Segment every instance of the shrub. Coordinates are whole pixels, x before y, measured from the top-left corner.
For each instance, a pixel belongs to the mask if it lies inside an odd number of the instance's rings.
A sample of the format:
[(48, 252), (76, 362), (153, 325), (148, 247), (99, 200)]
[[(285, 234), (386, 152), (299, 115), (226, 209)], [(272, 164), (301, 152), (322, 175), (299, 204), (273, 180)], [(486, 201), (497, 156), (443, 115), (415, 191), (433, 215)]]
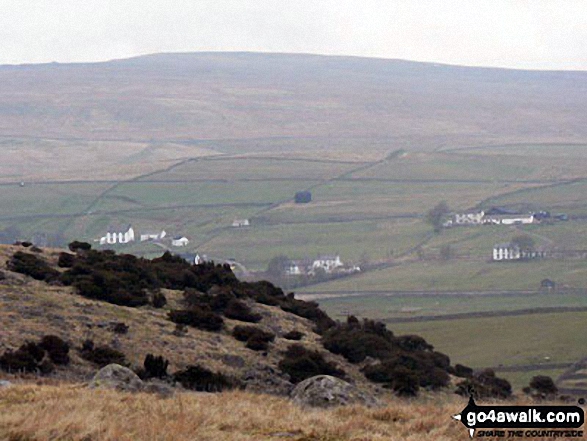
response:
[(7, 264), (8, 269), (12, 271), (27, 275), (37, 280), (45, 281), (49, 282), (58, 278), (60, 274), (58, 271), (52, 268), (44, 261), (35, 255), (18, 251), (12, 257)]
[(283, 335), (283, 338), (290, 340), (298, 341), (302, 339), (303, 338), (305, 334), (301, 332), (296, 330), (293, 330)]
[(362, 325), (354, 316), (350, 316), (347, 320), (347, 324), (340, 324), (331, 328), (324, 333), (323, 340), (324, 347), (331, 352), (342, 355), (348, 360), (353, 363), (361, 362), (368, 356), (382, 359), (391, 355), (394, 349), (394, 337), (392, 332), (386, 329), (386, 326), (382, 323), (370, 320), (363, 320)]
[(80, 354), (82, 358), (100, 367), (100, 368), (113, 363), (125, 366), (128, 364), (125, 355), (121, 352), (115, 349), (105, 345), (101, 346), (95, 346), (91, 340), (86, 340), (83, 344)]
[(495, 376), (495, 374), (492, 370), (488, 369), (480, 373), (474, 375), (457, 384), (456, 393), (463, 396), (472, 396), (475, 398), (495, 398), (504, 399), (510, 397), (512, 393), (511, 384), (506, 380)]
[(163, 378), (167, 377), (167, 370), (169, 363), (169, 361), (161, 356), (155, 356), (151, 354), (147, 354), (143, 364), (145, 373), (145, 379), (152, 378)]
[(9, 372), (39, 372), (42, 374), (48, 374), (54, 371), (54, 365), (46, 358), (46, 352), (41, 345), (31, 342), (27, 342), (19, 347), (16, 351), (8, 350), (0, 357), (0, 369)]
[(558, 389), (555, 384), (551, 377), (547, 376), (540, 375), (538, 376), (534, 376), (530, 382), (528, 387), (524, 388), (524, 392), (538, 399), (543, 399), (555, 397), (558, 392)]
[(179, 382), (184, 388), (198, 391), (215, 392), (220, 392), (227, 389), (232, 389), (239, 386), (239, 383), (234, 379), (226, 376), (220, 373), (215, 373), (203, 367), (196, 365), (191, 365), (182, 370), (174, 373), (173, 377), (174, 381)]
[(235, 326), (232, 334), (238, 341), (246, 341), (246, 347), (253, 350), (260, 351), (268, 350), (268, 343), (274, 341), (275, 334), (263, 330), (254, 326)]
[(65, 365), (69, 364), (70, 360), (69, 353), (69, 345), (59, 337), (52, 335), (47, 335), (42, 338), (39, 346), (47, 352), (51, 361), (58, 365)]
[(69, 253), (64, 252), (60, 252), (58, 260), (57, 265), (62, 268), (70, 268), (74, 265), (75, 261), (75, 256)]
[(282, 303), (280, 309), (310, 320), (316, 324), (316, 333), (323, 334), (328, 329), (336, 325), (336, 322), (329, 317), (326, 313), (319, 308), (317, 302), (308, 302), (295, 299), (291, 293)]
[(72, 252), (83, 251), (87, 251), (91, 249), (91, 244), (84, 242), (76, 241), (72, 241), (74, 242), (69, 243), (68, 247)]
[(222, 329), (224, 321), (221, 316), (217, 315), (208, 308), (194, 306), (185, 310), (171, 310), (168, 315), (171, 321), (175, 323), (191, 326), (200, 329), (208, 331), (218, 331)]
[(400, 336), (395, 338), (395, 344), (406, 351), (433, 351), (433, 346), (427, 343), (425, 339), (419, 336), (415, 335), (406, 335)]
[(414, 378), (417, 383), (418, 387), (425, 387), (433, 390), (445, 387), (449, 384), (450, 378), (444, 367), (438, 365), (444, 365), (445, 361), (443, 357), (434, 356), (434, 353), (420, 352), (399, 352), (379, 364), (370, 365), (366, 366), (363, 370), (364, 375), (371, 381), (381, 383), (386, 383), (393, 388), (394, 382), (399, 374), (403, 375), (408, 372), (410, 373), (410, 378)]
[(166, 297), (163, 293), (159, 292), (155, 292), (152, 296), (151, 301), (152, 306), (156, 308), (163, 308), (167, 303), (167, 299)]
[(259, 322), (262, 318), (262, 316), (251, 311), (250, 307), (240, 300), (236, 299), (229, 301), (224, 311), (225, 317), (241, 321), (255, 323)]
[(317, 351), (308, 350), (303, 346), (299, 344), (295, 344), (288, 347), (283, 359), (279, 363), (279, 369), (290, 376), (290, 381), (295, 384), (313, 376), (320, 375), (330, 375), (342, 378), (345, 378), (345, 372), (337, 368), (335, 364), (326, 361), (321, 353)]
[(473, 369), (469, 367), (460, 364), (456, 364), (454, 368), (454, 375), (460, 377), (464, 378), (468, 378), (473, 376)]
[(123, 335), (123, 334), (127, 334), (129, 329), (129, 326), (123, 322), (116, 322), (118, 323), (114, 323), (111, 327), (112, 332)]

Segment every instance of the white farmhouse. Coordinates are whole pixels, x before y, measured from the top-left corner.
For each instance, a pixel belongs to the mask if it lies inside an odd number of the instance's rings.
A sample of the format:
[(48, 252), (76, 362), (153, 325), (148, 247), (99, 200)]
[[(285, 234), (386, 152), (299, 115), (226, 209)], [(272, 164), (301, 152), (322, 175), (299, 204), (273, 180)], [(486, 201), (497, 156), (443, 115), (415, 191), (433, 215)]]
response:
[(526, 215), (493, 215), (485, 217), (483, 223), (487, 224), (502, 225), (517, 225), (530, 224), (534, 223), (535, 217), (531, 214)]
[(454, 214), (454, 224), (459, 225), (478, 225), (482, 224), (485, 213), (482, 210), (481, 212), (477, 212), (458, 214)]
[(509, 243), (504, 243), (500, 244), (496, 244), (493, 248), (493, 261), (512, 260), (518, 260), (522, 258), (522, 254), (520, 248), (516, 245)]
[(189, 240), (184, 236), (175, 236), (172, 240), (171, 244), (173, 245), (171, 246), (181, 247), (186, 246), (189, 244)]
[(321, 256), (312, 263), (312, 270), (314, 271), (319, 268), (321, 268), (327, 273), (331, 273), (335, 269), (343, 266), (340, 256), (336, 255), (337, 256)]
[(250, 226), (250, 223), (249, 219), (235, 219), (232, 224), (233, 225), (231, 226), (236, 228)]
[(130, 224), (125, 227), (111, 226), (109, 227), (105, 236), (101, 237), (99, 241), (100, 245), (109, 244), (109, 245), (118, 243), (125, 244), (131, 242), (135, 240), (134, 230)]

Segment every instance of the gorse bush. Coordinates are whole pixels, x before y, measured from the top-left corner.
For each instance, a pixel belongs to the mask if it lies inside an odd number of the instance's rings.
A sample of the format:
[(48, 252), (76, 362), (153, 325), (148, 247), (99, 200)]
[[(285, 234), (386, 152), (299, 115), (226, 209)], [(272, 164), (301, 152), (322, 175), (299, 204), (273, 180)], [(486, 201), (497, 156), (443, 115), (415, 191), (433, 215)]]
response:
[(151, 354), (147, 354), (143, 363), (145, 375), (144, 376), (145, 379), (152, 378), (165, 378), (168, 376), (167, 371), (169, 361), (161, 356), (155, 356)]
[(345, 378), (345, 372), (332, 363), (325, 360), (323, 356), (320, 352), (306, 349), (305, 347), (299, 344), (295, 344), (288, 347), (283, 359), (278, 364), (280, 370), (290, 376), (290, 381), (295, 384), (300, 382), (308, 378), (318, 375), (329, 375), (341, 378)]
[(119, 351), (106, 345), (99, 346), (95, 346), (92, 340), (85, 340), (79, 353), (82, 358), (96, 365), (100, 368), (113, 363), (125, 366), (128, 366), (125, 355)]
[(240, 383), (235, 379), (220, 373), (215, 373), (199, 365), (191, 365), (182, 370), (174, 373), (173, 376), (174, 381), (179, 382), (184, 388), (197, 391), (214, 392), (220, 392), (224, 390), (236, 388), (240, 386)]
[(42, 338), (38, 346), (47, 352), (51, 361), (57, 365), (65, 365), (69, 364), (70, 360), (69, 353), (70, 348), (68, 343), (67, 343), (59, 337), (52, 335), (47, 335)]
[(48, 374), (54, 371), (54, 364), (61, 365), (66, 365), (70, 363), (69, 352), (69, 345), (60, 338), (52, 335), (42, 337), (39, 343), (27, 342), (19, 347), (16, 351), (7, 350), (0, 358), (0, 369), (10, 372), (39, 372), (42, 374)]
[(283, 338), (290, 340), (298, 341), (302, 339), (304, 337), (304, 333), (301, 332), (296, 330), (293, 330), (283, 335)]
[(247, 322), (255, 323), (259, 322), (262, 318), (262, 316), (258, 314), (252, 312), (250, 307), (240, 300), (234, 299), (229, 302), (226, 307), (224, 311), (225, 317), (236, 320)]
[(252, 326), (235, 326), (232, 333), (235, 339), (246, 342), (246, 347), (253, 350), (260, 351), (268, 350), (268, 343), (274, 341), (275, 335), (274, 333), (264, 331), (258, 327)]
[(17, 251), (7, 263), (7, 268), (12, 271), (27, 275), (35, 279), (48, 282), (53, 281), (58, 279), (60, 275), (59, 271), (52, 268), (43, 260), (37, 256), (32, 254), (19, 251)]
[(487, 369), (479, 373), (475, 374), (471, 377), (457, 384), (456, 393), (463, 396), (472, 396), (475, 398), (497, 398), (502, 399), (509, 398), (512, 393), (511, 385), (507, 380), (496, 377), (494, 371), (490, 369)]
[(203, 306), (193, 306), (188, 309), (182, 310), (171, 310), (168, 315), (169, 319), (175, 323), (186, 325), (203, 330), (210, 331), (218, 331), (222, 329), (224, 321), (222, 317), (212, 311), (209, 307)]

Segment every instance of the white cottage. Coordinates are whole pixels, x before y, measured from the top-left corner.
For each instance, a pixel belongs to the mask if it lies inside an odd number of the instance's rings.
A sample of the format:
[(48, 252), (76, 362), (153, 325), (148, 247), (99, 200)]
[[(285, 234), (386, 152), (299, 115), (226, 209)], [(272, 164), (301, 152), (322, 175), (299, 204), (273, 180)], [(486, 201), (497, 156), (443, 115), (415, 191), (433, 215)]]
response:
[(321, 256), (312, 263), (312, 270), (317, 270), (315, 269), (321, 268), (327, 273), (331, 272), (335, 269), (343, 266), (340, 256), (336, 255), (337, 256)]
[(175, 236), (172, 240), (171, 244), (173, 245), (171, 246), (181, 247), (186, 246), (189, 244), (189, 240), (184, 236)]
[(493, 249), (493, 261), (512, 260), (517, 260), (521, 259), (522, 255), (520, 248), (516, 245), (509, 243), (504, 243), (500, 244), (496, 244)]
[(135, 237), (134, 230), (130, 224), (125, 227), (110, 226), (107, 231), (106, 235), (99, 239), (99, 243), (102, 245), (107, 244), (111, 245), (116, 243), (125, 244), (134, 241)]

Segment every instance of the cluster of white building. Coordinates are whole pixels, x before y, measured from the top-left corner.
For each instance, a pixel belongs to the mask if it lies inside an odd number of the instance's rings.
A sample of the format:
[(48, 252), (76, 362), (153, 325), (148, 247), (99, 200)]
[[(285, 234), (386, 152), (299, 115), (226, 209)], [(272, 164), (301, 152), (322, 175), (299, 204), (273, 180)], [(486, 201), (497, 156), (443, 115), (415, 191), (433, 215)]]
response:
[(492, 257), (493, 261), (521, 260), (526, 259), (533, 259), (542, 258), (546, 257), (546, 251), (542, 250), (522, 250), (517, 244), (511, 243), (502, 243), (494, 245)]
[[(109, 226), (105, 235), (99, 239), (95, 240), (101, 245), (127, 244), (135, 241), (135, 232), (132, 226), (129, 224), (125, 226)], [(166, 232), (164, 229), (158, 233), (148, 233), (140, 234), (139, 238), (140, 242), (153, 241), (160, 241), (168, 236)], [(182, 247), (188, 245), (189, 241), (185, 236), (176, 236), (171, 239), (171, 246)]]
[(313, 260), (311, 259), (295, 260), (290, 261), (284, 270), (285, 274), (289, 276), (311, 275), (315, 275), (317, 271), (322, 271), (327, 274), (338, 273), (352, 273), (361, 271), (360, 267), (354, 265), (350, 266), (345, 265), (341, 260), (339, 255), (327, 255), (325, 256), (320, 256)]
[(535, 222), (535, 218), (533, 214), (488, 214), (483, 211), (475, 212), (458, 214), (454, 214), (452, 218), (443, 223), (443, 226), (447, 228), (455, 226), (476, 225), (518, 225), (531, 224)]

